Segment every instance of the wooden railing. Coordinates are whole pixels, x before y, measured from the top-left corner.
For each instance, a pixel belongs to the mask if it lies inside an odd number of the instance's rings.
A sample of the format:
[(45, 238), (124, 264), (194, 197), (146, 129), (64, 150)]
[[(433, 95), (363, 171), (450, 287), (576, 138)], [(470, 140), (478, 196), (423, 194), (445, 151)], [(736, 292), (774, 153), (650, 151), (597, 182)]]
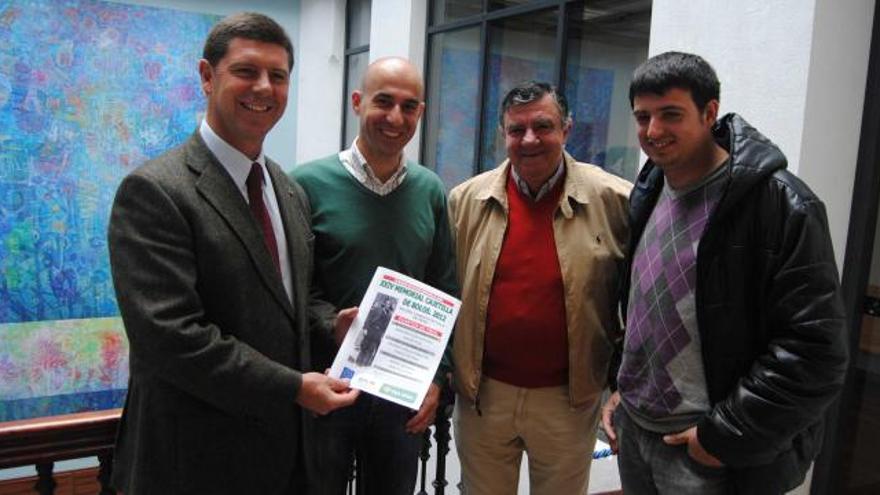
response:
[(51, 495), (54, 491), (56, 483), (53, 477), (54, 463), (58, 461), (97, 456), (100, 463), (98, 478), (101, 488), (100, 495), (110, 495), (116, 493), (109, 488), (109, 479), (112, 468), (112, 454), (115, 436), (121, 409), (45, 417), (0, 423), (0, 469), (32, 465), (36, 466), (38, 477), (34, 487), (40, 495)]
[[(97, 456), (100, 464), (97, 477), (101, 488), (100, 495), (111, 495), (116, 493), (108, 486), (113, 463), (112, 452), (121, 409), (38, 418), (0, 423), (0, 469), (35, 465), (38, 475), (34, 488), (40, 495), (52, 495), (56, 486), (53, 474), (54, 463), (58, 461)], [(431, 434), (436, 442), (436, 478), (430, 482), (434, 495), (444, 495), (448, 483), (445, 478), (446, 456), (449, 451), (450, 433), (450, 423), (453, 395), (447, 391), (442, 395), (434, 428), (426, 430), (420, 455), (420, 471), (417, 495), (427, 495), (428, 473), (427, 466), (430, 458)], [(353, 495), (357, 494), (357, 484), (355, 478), (348, 491)]]

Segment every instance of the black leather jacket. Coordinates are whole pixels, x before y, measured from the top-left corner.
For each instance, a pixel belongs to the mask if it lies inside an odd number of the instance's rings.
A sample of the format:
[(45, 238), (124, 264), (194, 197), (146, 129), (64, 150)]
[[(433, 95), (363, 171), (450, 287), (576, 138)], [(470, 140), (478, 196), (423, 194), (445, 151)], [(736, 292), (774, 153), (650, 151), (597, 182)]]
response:
[[(824, 205), (803, 182), (785, 169), (787, 164), (783, 152), (736, 114), (729, 114), (720, 119), (713, 130), (718, 143), (730, 152), (730, 179), (698, 245), (696, 296), (697, 316), (708, 393), (713, 409), (696, 427), (701, 445), (730, 468), (740, 493), (778, 493), (798, 486), (821, 446), (824, 413), (843, 384), (847, 358), (845, 317)], [(641, 235), (663, 185), (663, 172), (649, 161), (640, 173), (630, 198), (631, 254)], [(622, 306), (625, 312), (629, 287), (629, 259), (622, 283)]]

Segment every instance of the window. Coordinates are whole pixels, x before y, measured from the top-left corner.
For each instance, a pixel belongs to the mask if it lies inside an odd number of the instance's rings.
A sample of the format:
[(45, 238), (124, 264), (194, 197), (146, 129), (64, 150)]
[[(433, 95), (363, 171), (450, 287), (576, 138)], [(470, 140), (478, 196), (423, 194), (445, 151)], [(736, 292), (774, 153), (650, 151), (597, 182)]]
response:
[(437, 172), (449, 188), (478, 173), (493, 168), (506, 157), (503, 137), (499, 130), (499, 106), (504, 94), (515, 84), (523, 80), (534, 79), (552, 82), (565, 93), (572, 111), (573, 125), (565, 149), (579, 160), (596, 164), (617, 175), (633, 180), (639, 165), (639, 148), (628, 99), (628, 88), (633, 70), (647, 58), (651, 0), (531, 0), (431, 0), (428, 32), (427, 107), (424, 134), (423, 162)]
[(346, 7), (346, 39), (345, 62), (345, 79), (343, 93), (343, 118), (340, 149), (349, 148), (359, 131), (359, 121), (358, 117), (351, 108), (351, 92), (358, 88), (369, 61), (369, 48), (371, 13), (371, 0), (348, 0)]

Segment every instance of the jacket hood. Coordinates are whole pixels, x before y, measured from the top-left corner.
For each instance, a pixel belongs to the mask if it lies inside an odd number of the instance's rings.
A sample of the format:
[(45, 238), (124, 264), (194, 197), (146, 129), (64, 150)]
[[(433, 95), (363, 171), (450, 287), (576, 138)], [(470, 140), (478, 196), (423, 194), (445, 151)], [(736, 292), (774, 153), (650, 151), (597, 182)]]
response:
[[(717, 206), (717, 214), (722, 215), (731, 208), (758, 183), (768, 176), (787, 167), (787, 159), (778, 147), (736, 113), (728, 113), (715, 122), (712, 132), (716, 142), (730, 154), (730, 165), (728, 172), (731, 180), (724, 196)], [(663, 173), (650, 159), (644, 166), (637, 179), (636, 185), (637, 189), (658, 191), (663, 183)]]
[(718, 144), (728, 151), (730, 155), (730, 165), (729, 172), (731, 180), (723, 201), (718, 204), (718, 213), (723, 214), (725, 210), (738, 203), (740, 198), (749, 192), (754, 185), (761, 182), (768, 176), (779, 170), (787, 168), (787, 159), (778, 147), (736, 113), (728, 113), (717, 121), (713, 129), (713, 134)]

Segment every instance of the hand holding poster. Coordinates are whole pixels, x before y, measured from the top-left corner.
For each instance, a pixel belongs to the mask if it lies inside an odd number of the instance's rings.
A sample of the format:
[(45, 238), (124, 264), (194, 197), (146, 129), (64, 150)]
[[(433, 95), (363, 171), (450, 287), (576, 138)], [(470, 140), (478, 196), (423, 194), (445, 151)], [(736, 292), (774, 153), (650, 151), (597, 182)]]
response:
[(415, 410), (419, 408), (433, 379), (450, 336), (460, 307), (460, 301), (428, 285), (389, 269), (378, 267), (360, 305), (358, 315), (352, 323), (330, 370), (330, 376), (349, 379), (352, 387)]

